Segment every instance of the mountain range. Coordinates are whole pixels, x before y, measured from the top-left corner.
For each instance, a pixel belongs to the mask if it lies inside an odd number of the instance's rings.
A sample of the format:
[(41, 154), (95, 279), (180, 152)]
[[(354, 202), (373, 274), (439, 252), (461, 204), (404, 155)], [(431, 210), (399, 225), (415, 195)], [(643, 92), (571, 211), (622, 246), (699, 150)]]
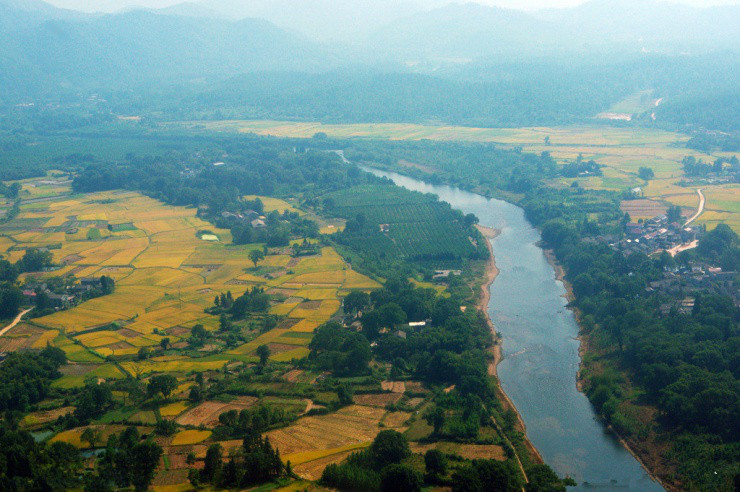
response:
[(422, 71), (477, 60), (507, 60), (567, 53), (651, 52), (670, 53), (736, 50), (740, 43), (740, 6), (701, 9), (650, 0), (593, 0), (576, 8), (551, 10), (530, 13), (484, 6), (476, 3), (443, 5), (415, 0), (255, 0), (248, 2), (233, 0), (197, 0), (158, 10), (134, 8), (116, 14), (91, 14), (56, 8), (40, 0), (0, 0), (0, 91), (9, 92), (44, 88), (129, 87), (157, 82), (172, 84), (225, 79), (239, 74), (266, 71), (292, 71), (317, 72), (362, 65), (389, 71)]

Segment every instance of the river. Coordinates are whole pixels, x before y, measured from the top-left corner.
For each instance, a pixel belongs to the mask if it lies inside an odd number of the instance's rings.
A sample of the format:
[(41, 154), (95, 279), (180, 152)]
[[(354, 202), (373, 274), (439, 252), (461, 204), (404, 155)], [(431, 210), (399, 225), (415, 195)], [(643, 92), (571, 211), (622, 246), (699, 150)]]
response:
[(537, 243), (541, 235), (526, 219), (521, 208), (504, 201), (491, 199), (452, 187), (432, 185), (396, 173), (367, 169), (374, 174), (391, 178), (396, 184), (412, 190), (434, 194), (465, 213), (475, 213), (482, 225), (500, 230), (501, 234), (492, 242), (495, 261), (500, 273), (492, 285), (488, 311), (497, 331), (503, 336), (503, 359), (498, 368), (498, 375), (503, 389), (513, 402), (525, 422), (528, 436), (545, 461), (561, 475), (570, 475), (580, 485), (568, 490), (633, 491), (647, 492), (665, 490), (652, 480), (634, 457), (599, 423), (587, 397), (576, 388), (576, 377), (580, 361), (577, 323), (572, 312), (566, 308), (565, 289)]

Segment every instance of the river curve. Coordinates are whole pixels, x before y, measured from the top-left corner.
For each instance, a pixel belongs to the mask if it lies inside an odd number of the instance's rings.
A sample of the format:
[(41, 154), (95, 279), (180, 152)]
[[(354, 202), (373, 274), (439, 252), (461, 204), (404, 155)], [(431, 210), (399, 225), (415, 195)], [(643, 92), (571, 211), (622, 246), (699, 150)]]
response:
[(488, 312), (497, 330), (503, 337), (503, 359), (498, 368), (498, 375), (503, 389), (513, 402), (525, 422), (528, 437), (547, 463), (561, 475), (570, 475), (580, 485), (568, 490), (633, 491), (648, 492), (664, 490), (657, 482), (653, 481), (635, 458), (599, 422), (589, 401), (576, 387), (576, 377), (580, 362), (577, 322), (572, 312), (566, 308), (565, 289), (539, 246), (540, 234), (526, 219), (521, 208), (502, 200), (490, 199), (454, 187), (433, 185), (395, 173), (364, 168), (375, 175), (388, 177), (398, 185), (416, 191), (434, 194), (465, 213), (475, 213), (481, 225), (501, 230), (500, 235), (492, 243), (496, 265), (500, 272), (490, 289), (491, 295)]

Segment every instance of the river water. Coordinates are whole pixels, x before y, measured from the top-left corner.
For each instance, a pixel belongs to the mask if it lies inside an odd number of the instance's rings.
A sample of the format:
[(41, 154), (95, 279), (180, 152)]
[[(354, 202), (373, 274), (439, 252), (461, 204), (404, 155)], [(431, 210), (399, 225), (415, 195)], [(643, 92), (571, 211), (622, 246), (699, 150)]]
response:
[(475, 213), (482, 225), (500, 230), (501, 234), (492, 243), (495, 261), (500, 273), (491, 287), (491, 300), (487, 309), (496, 329), (503, 336), (503, 359), (497, 370), (503, 389), (516, 406), (526, 425), (528, 437), (547, 463), (561, 475), (569, 475), (579, 483), (578, 487), (568, 490), (633, 491), (662, 491), (662, 487), (652, 480), (637, 461), (600, 423), (585, 395), (576, 388), (576, 376), (580, 362), (579, 355), (578, 327), (573, 313), (566, 308), (565, 289), (537, 244), (541, 235), (526, 219), (522, 209), (505, 201), (490, 199), (452, 187), (431, 185), (396, 173), (367, 169), (374, 174), (391, 178), (396, 184), (415, 191), (435, 194), (464, 213)]

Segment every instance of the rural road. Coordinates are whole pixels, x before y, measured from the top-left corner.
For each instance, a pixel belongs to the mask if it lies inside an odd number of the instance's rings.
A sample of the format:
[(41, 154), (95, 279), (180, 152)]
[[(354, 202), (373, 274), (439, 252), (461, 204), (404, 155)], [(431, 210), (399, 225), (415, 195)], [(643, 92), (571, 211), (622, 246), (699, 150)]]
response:
[(690, 224), (695, 220), (703, 213), (705, 205), (706, 200), (703, 194), (701, 189), (696, 189), (697, 193), (700, 199), (698, 208), (696, 213), (685, 222), (684, 227), (688, 226)]
[(23, 311), (17, 315), (13, 322), (8, 325), (1, 330), (0, 331), (0, 336), (4, 335), (7, 332), (14, 327), (20, 322), (22, 317), (27, 313), (29, 312), (34, 308), (30, 308)]

